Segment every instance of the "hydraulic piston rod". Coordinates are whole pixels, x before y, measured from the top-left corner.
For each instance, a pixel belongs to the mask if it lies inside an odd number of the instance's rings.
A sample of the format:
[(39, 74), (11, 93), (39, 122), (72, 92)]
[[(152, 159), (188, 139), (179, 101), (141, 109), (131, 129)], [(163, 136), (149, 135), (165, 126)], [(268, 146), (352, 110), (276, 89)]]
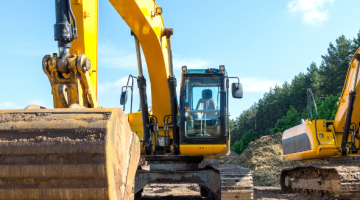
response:
[(356, 98), (356, 94), (355, 87), (356, 89), (357, 80), (359, 69), (360, 58), (360, 54), (357, 54), (353, 57), (357, 60), (356, 64), (355, 73), (353, 79), (353, 85), (351, 90), (349, 93), (349, 101), (346, 115), (343, 134), (342, 142), (341, 147), (342, 151), (341, 154), (342, 156), (346, 156), (347, 154), (347, 144), (349, 133), (351, 122), (354, 105), (354, 103)]
[[(57, 61), (57, 66), (58, 70), (62, 73), (69, 73), (67, 62), (67, 58), (70, 56), (69, 49), (71, 46), (71, 42), (78, 37), (77, 32), (76, 24), (76, 20), (72, 11), (71, 8), (70, 0), (55, 0), (56, 12), (56, 23), (54, 26), (54, 38), (58, 43), (59, 50), (60, 56)], [(71, 20), (73, 20), (73, 24), (71, 24)]]
[(172, 50), (171, 52), (171, 40), (170, 38), (172, 34), (173, 36), (173, 29), (169, 28), (165, 28), (165, 35), (167, 40), (168, 50), (168, 54), (169, 60), (168, 58), (169, 73), (168, 84), (170, 95), (171, 115), (172, 120), (173, 136), (175, 154), (179, 154), (179, 137), (178, 116), (178, 108), (176, 90), (177, 85), (177, 81), (173, 73)]
[(150, 122), (149, 121), (149, 116), (147, 99), (146, 86), (146, 80), (143, 74), (142, 66), (140, 49), (140, 45), (139, 41), (136, 36), (132, 31), (130, 35), (133, 35), (135, 40), (135, 44), (137, 57), (138, 69), (139, 76), (137, 80), (138, 88), (139, 88), (140, 102), (140, 106), (142, 114), (143, 126), (143, 134), (144, 136), (143, 141), (145, 145), (145, 151), (146, 155), (151, 155), (152, 151), (151, 134), (149, 126)]

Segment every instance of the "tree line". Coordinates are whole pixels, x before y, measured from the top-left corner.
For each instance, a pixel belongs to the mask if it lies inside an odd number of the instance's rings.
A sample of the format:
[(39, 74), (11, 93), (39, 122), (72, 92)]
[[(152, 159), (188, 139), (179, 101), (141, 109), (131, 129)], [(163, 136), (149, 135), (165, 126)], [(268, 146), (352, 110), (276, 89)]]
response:
[(360, 31), (354, 39), (347, 39), (343, 34), (336, 39), (334, 44), (330, 42), (326, 55), (322, 55), (322, 60), (319, 66), (314, 62), (312, 62), (305, 73), (301, 72), (292, 79), (291, 83), (284, 82), (281, 86), (277, 85), (264, 94), (264, 96), (255, 103), (248, 109), (243, 111), (237, 119), (230, 121), (231, 140), (232, 150), (239, 154), (243, 152), (250, 142), (265, 135), (276, 134), (299, 124), (301, 120), (308, 117), (307, 104), (307, 89), (311, 88), (316, 101), (319, 119), (325, 119), (330, 120), (334, 119), (338, 107), (337, 103), (343, 87), (349, 64), (353, 55), (360, 45)]

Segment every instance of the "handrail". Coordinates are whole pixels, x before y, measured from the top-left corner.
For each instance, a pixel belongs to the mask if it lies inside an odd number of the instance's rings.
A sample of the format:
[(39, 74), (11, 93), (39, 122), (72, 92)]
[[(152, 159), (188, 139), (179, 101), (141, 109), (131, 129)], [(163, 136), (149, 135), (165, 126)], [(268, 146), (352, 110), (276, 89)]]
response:
[(320, 142), (318, 138), (317, 129), (317, 122), (316, 124), (318, 117), (318, 116), (316, 104), (315, 100), (313, 96), (313, 94), (310, 88), (308, 88), (307, 91), (307, 99), (308, 115), (308, 120), (309, 122), (312, 121), (312, 115), (311, 100), (313, 101), (314, 105), (314, 106), (316, 117), (314, 121), (315, 121), (315, 132), (316, 138), (320, 146)]

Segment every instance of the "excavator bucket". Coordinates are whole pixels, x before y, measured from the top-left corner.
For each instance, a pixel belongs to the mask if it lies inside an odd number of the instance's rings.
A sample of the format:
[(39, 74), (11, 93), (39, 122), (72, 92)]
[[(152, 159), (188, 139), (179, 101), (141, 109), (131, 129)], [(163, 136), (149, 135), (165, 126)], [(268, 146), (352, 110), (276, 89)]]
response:
[(0, 110), (0, 199), (133, 199), (133, 185), (140, 154), (140, 146), (138, 137), (130, 130), (126, 116), (120, 108), (104, 109), (87, 108), (73, 109), (40, 109)]

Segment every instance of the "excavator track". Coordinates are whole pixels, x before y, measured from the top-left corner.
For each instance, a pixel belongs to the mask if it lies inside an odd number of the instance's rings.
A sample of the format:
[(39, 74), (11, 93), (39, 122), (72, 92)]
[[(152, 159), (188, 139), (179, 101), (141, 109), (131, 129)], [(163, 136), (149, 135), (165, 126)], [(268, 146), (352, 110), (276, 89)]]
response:
[(48, 109), (26, 110), (0, 110), (0, 199), (133, 199), (133, 184), (140, 153), (138, 136), (131, 132), (125, 115), (121, 109), (96, 109), (83, 108), (79, 109)]
[(328, 161), (332, 164), (326, 165), (319, 165), (301, 166), (283, 170), (281, 174), (281, 179), (280, 179), (282, 191), (287, 192), (303, 192), (316, 195), (334, 197), (343, 199), (356, 198), (360, 198), (360, 162), (354, 158), (340, 159), (333, 159)]
[(210, 166), (215, 169), (219, 171), (220, 175), (221, 183), (221, 200), (246, 199), (253, 199), (253, 182), (252, 175), (250, 169), (244, 168), (237, 165), (225, 164), (211, 164)]

